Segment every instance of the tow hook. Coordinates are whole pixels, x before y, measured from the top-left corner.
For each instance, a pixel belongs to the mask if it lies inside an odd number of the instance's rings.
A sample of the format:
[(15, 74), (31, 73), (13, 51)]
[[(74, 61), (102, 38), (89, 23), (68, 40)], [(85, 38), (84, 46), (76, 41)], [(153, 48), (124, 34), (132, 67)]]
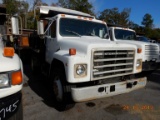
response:
[(136, 85), (137, 85), (137, 81), (136, 81), (132, 83), (127, 83), (127, 87), (126, 85), (127, 88), (131, 88)]
[(133, 82), (134, 87), (136, 84), (137, 86), (137, 81)]
[(127, 88), (132, 88), (133, 84), (131, 83), (127, 83), (127, 87), (126, 85)]

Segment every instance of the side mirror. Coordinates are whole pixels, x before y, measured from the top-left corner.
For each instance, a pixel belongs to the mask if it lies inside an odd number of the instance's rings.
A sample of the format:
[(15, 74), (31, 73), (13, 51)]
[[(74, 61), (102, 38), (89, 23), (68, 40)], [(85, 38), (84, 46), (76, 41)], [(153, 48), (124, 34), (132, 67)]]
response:
[(40, 35), (44, 35), (44, 25), (43, 20), (41, 20), (37, 22), (37, 34)]
[(13, 17), (15, 16), (11, 17), (11, 21), (12, 29), (12, 34), (15, 35), (19, 35), (20, 34), (19, 31), (19, 24), (18, 17)]

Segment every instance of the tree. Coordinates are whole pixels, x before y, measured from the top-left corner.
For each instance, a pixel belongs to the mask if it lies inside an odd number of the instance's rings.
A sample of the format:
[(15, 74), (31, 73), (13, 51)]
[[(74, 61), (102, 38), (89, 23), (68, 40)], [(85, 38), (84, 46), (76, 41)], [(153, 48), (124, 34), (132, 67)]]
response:
[(113, 8), (111, 9), (105, 9), (104, 11), (100, 12), (99, 20), (100, 19), (106, 21), (108, 23), (116, 24), (121, 25), (128, 26), (129, 22), (129, 18), (131, 9), (129, 8), (122, 9), (124, 10), (121, 12), (119, 12), (118, 8)]
[(23, 24), (22, 25), (23, 28), (27, 28), (27, 16), (29, 5), (27, 2), (23, 1), (18, 1), (17, 3), (19, 7), (18, 8), (18, 12), (17, 13), (20, 17), (21, 15), (22, 21)]
[(3, 4), (6, 4), (6, 13), (12, 15), (16, 14), (18, 11), (18, 4), (16, 0), (3, 0)]
[(153, 29), (149, 35), (151, 35), (149, 37), (156, 40), (160, 39), (160, 29)]
[(144, 25), (145, 28), (152, 28), (153, 26), (153, 21), (155, 20), (153, 20), (151, 15), (147, 13), (148, 14), (145, 14), (141, 23), (143, 25)]
[(69, 2), (71, 1), (67, 0), (58, 0), (58, 6), (64, 7), (65, 8), (69, 8)]
[(129, 21), (129, 26), (128, 27), (135, 30), (137, 34), (144, 34), (145, 30), (144, 32), (144, 27), (142, 26), (140, 26), (132, 21)]
[(30, 10), (28, 13), (27, 22), (27, 27), (30, 29), (34, 29), (35, 27), (34, 13), (34, 10)]
[(7, 14), (12, 15), (10, 16), (17, 14), (20, 16), (21, 16), (22, 20), (22, 24), (23, 28), (25, 27), (26, 29), (27, 25), (27, 18), (26, 20), (27, 16), (28, 15), (26, 15), (28, 11), (29, 4), (28, 3), (24, 1), (12, 0), (3, 0), (3, 4), (6, 4), (6, 10)]
[[(28, 13), (27, 17), (28, 15), (27, 20), (27, 27), (30, 29), (36, 29), (37, 25), (37, 23), (36, 19), (37, 19), (39, 19), (39, 13), (38, 15), (39, 10), (38, 7), (35, 11), (36, 13), (36, 17), (35, 15), (34, 17), (34, 10), (35, 6), (39, 6), (43, 5), (44, 6), (48, 6), (48, 4), (43, 2), (41, 1), (43, 0), (35, 0), (33, 1), (32, 10), (31, 8), (28, 12)], [(33, 18), (35, 17), (37, 18), (35, 19)]]
[(87, 0), (58, 0), (58, 5), (62, 7), (71, 9), (83, 12), (93, 15), (94, 15), (93, 9), (94, 11), (93, 5)]
[(40, 5), (41, 5), (42, 1), (43, 0), (34, 0), (33, 2), (33, 6), (32, 7), (34, 11), (34, 7)]

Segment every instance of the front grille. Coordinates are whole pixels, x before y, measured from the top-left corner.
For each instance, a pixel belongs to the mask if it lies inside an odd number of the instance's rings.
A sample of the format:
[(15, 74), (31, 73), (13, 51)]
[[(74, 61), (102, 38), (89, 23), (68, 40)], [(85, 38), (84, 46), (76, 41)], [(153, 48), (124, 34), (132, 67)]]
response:
[(159, 54), (159, 47), (156, 45), (145, 45), (145, 56), (158, 56)]
[(131, 74), (133, 72), (134, 60), (135, 51), (133, 50), (92, 50), (92, 62), (93, 66), (92, 67), (91, 80), (98, 80), (102, 79), (116, 77)]

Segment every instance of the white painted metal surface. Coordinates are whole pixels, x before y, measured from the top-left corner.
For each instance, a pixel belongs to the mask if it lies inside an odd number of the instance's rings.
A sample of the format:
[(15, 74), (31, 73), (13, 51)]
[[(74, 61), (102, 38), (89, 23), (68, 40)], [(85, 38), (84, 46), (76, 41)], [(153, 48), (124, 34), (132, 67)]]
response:
[[(105, 84), (94, 86), (86, 87), (76, 88), (72, 88), (71, 92), (73, 99), (75, 102), (79, 102), (91, 100), (99, 98), (108, 97), (124, 93), (127, 93), (137, 89), (145, 87), (147, 82), (146, 78), (145, 77), (143, 78), (135, 79), (122, 82), (113, 83), (109, 84)], [(132, 83), (137, 82), (137, 84), (132, 86), (131, 88), (127, 88), (127, 83), (129, 83), (134, 84)], [(115, 86), (115, 91), (111, 91), (111, 86)], [(99, 91), (98, 92), (99, 88), (104, 88), (104, 91), (100, 92)], [(86, 94), (83, 94), (84, 93)]]
[[(157, 44), (148, 42), (149, 43), (145, 42), (138, 41), (132, 40), (120, 40), (119, 38), (119, 40), (115, 38), (115, 35), (114, 30), (119, 29), (126, 29), (124, 30), (135, 32), (134, 30), (126, 28), (118, 27), (110, 27), (111, 35), (113, 37), (111, 37), (113, 41), (116, 41), (118, 43), (123, 43), (135, 45), (138, 47), (136, 48), (141, 48), (142, 49), (142, 53), (138, 54), (138, 57), (141, 58), (142, 58), (143, 62), (148, 61), (152, 61), (150, 60), (156, 59), (156, 62), (160, 61), (159, 60), (159, 46)], [(145, 55), (145, 50), (146, 52), (145, 47), (146, 46), (151, 46), (149, 47), (154, 46), (154, 48), (157, 47), (157, 51), (154, 52), (157, 52), (157, 55), (153, 55), (149, 56), (150, 55)]]
[(12, 25), (12, 34), (17, 35), (19, 35), (19, 29), (18, 18), (16, 17), (12, 17), (11, 19), (12, 23), (11, 21)]
[[(67, 80), (70, 83), (78, 83), (91, 81), (91, 75), (92, 71), (91, 67), (92, 67), (91, 63), (92, 59), (92, 49), (100, 49), (108, 51), (109, 50), (123, 50), (132, 49), (135, 51), (137, 50), (137, 47), (134, 45), (122, 43), (119, 43), (111, 41), (108, 39), (103, 39), (99, 37), (95, 36), (81, 36), (69, 37), (71, 36), (64, 37), (60, 35), (59, 30), (59, 20), (63, 17), (60, 15), (58, 15), (56, 19), (57, 19), (56, 22), (56, 32), (57, 30), (56, 38), (50, 38), (52, 37), (47, 34), (46, 37), (47, 37), (46, 42), (46, 49), (47, 47), (46, 54), (46, 60), (50, 65), (54, 58), (59, 60), (63, 62), (64, 64)], [(79, 78), (75, 78), (74, 75), (74, 66), (75, 64), (79, 64), (82, 63), (87, 64), (87, 74), (85, 77)], [(135, 52), (135, 56), (134, 60), (133, 71), (129, 74), (133, 74), (141, 72), (141, 70), (137, 70), (136, 67), (136, 62), (138, 58), (137, 56), (137, 52)], [(76, 48), (76, 55), (72, 56), (69, 55), (69, 49), (71, 48)], [(79, 19), (77, 16), (67, 15), (66, 14), (65, 18)], [(103, 23), (105, 22), (98, 20), (94, 19), (90, 21), (93, 22), (100, 23), (104, 25), (107, 23)], [(83, 17), (79, 20), (84, 20)], [(59, 49), (58, 51), (56, 50)]]
[[(21, 70), (22, 71), (22, 75), (23, 73), (23, 68), (22, 63), (20, 59), (17, 54), (13, 54), (15, 55), (12, 57), (4, 57), (3, 54), (3, 49), (4, 47), (3, 42), (0, 42), (0, 73), (7, 73), (13, 71)], [(1, 88), (0, 91), (0, 98), (4, 98), (5, 97), (13, 94), (19, 92), (22, 88), (23, 82), (22, 84), (13, 86), (12, 85), (9, 87), (5, 88)], [(23, 74), (22, 76), (23, 78)]]
[(0, 66), (0, 72), (15, 71), (20, 69), (21, 68), (20, 64), (20, 60), (17, 54), (16, 54), (12, 57), (4, 57), (3, 54), (3, 48), (4, 47), (0, 46), (0, 64), (1, 68)]
[(38, 6), (36, 7), (40, 8), (40, 14), (49, 14), (49, 11), (54, 11), (67, 14), (68, 12), (68, 14), (72, 14), (84, 16), (89, 17), (94, 17), (89, 14), (78, 11), (65, 8), (50, 6)]
[[(54, 23), (47, 28), (49, 32), (46, 32), (46, 54), (45, 59), (50, 65), (54, 59), (56, 59), (62, 62), (65, 68), (66, 78), (67, 82), (70, 83), (81, 83), (88, 82), (92, 81), (91, 76), (94, 70), (93, 60), (94, 56), (93, 51), (99, 50), (104, 51), (127, 51), (126, 53), (128, 54), (128, 50), (132, 50), (134, 54), (133, 56), (134, 56), (132, 63), (133, 63), (133, 70), (129, 73), (125, 73), (120, 75), (116, 74), (113, 78), (116, 76), (132, 75), (133, 74), (140, 73), (142, 69), (137, 69), (136, 66), (137, 59), (141, 59), (142, 57), (138, 57), (137, 53), (137, 49), (138, 47), (136, 45), (112, 41), (109, 40), (109, 38), (101, 38), (102, 34), (101, 30), (103, 30), (102, 27), (98, 28), (99, 34), (98, 36), (84, 34), (80, 35), (73, 30), (81, 29), (81, 26), (77, 25), (78, 27), (71, 30), (64, 30), (75, 34), (77, 35), (75, 36), (69, 35), (63, 36), (60, 32), (60, 27), (64, 24), (60, 25), (61, 20), (67, 18), (67, 20), (72, 19), (75, 21), (70, 25), (73, 26), (76, 20), (82, 21), (86, 21), (88, 22), (102, 24), (100, 25), (107, 29), (106, 23), (102, 21), (94, 19), (89, 19), (90, 15), (84, 14), (83, 13), (72, 10), (65, 9), (52, 7), (45, 6), (41, 6), (40, 9), (40, 13), (43, 14), (50, 14), (50, 11), (56, 11), (62, 13), (53, 17), (49, 20), (53, 20), (52, 23)], [(115, 95), (128, 92), (145, 86), (146, 84), (146, 78), (141, 78), (143, 79), (136, 79), (118, 83), (118, 82), (111, 84), (106, 84), (94, 86), (85, 87), (77, 88), (72, 88), (72, 94), (74, 101), (78, 102), (88, 100)], [(87, 71), (87, 75), (86, 75), (82, 77), (75, 78), (76, 71), (75, 70), (75, 65), (79, 65), (80, 64), (84, 64), (88, 67), (86, 67)], [(137, 82), (138, 84), (129, 89), (126, 89), (126, 84), (129, 82)], [(76, 50), (76, 55), (70, 55), (69, 53), (69, 49), (71, 48), (75, 48)], [(115, 85), (115, 92), (109, 93), (109, 89), (108, 89), (110, 85)], [(101, 93), (97, 91), (99, 87), (104, 87), (106, 88), (106, 92)], [(50, 33), (53, 24), (54, 32), (55, 31), (56, 31), (56, 35), (52, 37), (51, 32)], [(84, 16), (86, 17), (78, 17), (79, 15)], [(64, 29), (62, 28), (63, 30), (67, 28), (64, 25)], [(101, 79), (96, 79), (97, 81)], [(67, 15), (68, 12), (70, 15)], [(64, 15), (60, 15), (63, 13)], [(78, 16), (74, 16), (75, 14)], [(95, 28), (95, 24), (93, 25)], [(115, 53), (115, 57), (116, 59), (116, 55)], [(115, 68), (116, 70), (116, 65)], [(102, 72), (104, 71), (99, 71)]]

